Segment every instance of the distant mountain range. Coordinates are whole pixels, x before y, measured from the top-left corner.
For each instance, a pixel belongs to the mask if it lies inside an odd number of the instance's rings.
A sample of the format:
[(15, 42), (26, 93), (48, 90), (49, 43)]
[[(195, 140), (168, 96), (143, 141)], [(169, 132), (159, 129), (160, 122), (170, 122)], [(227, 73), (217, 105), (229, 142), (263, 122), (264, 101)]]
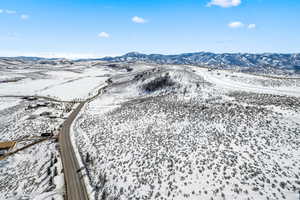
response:
[(136, 52), (132, 52), (126, 54), (122, 56), (114, 57), (106, 57), (98, 60), (114, 62), (133, 62), (138, 61), (151, 62), (161, 64), (179, 64), (202, 65), (220, 68), (232, 68), (234, 67), (250, 69), (250, 68), (254, 68), (271, 69), (269, 68), (289, 70), (300, 72), (300, 54), (290, 54), (268, 53), (259, 54), (237, 53), (225, 53), (219, 54), (207, 52), (189, 53), (174, 55), (150, 54), (149, 55)]
[(126, 62), (126, 63), (142, 61), (142, 62), (162, 64), (180, 64), (193, 65), (206, 66), (214, 68), (237, 68), (242, 71), (255, 72), (268, 72), (281, 73), (281, 71), (285, 73), (296, 73), (300, 74), (300, 54), (263, 53), (263, 54), (235, 53), (224, 53), (220, 54), (207, 52), (187, 53), (174, 55), (150, 54), (144, 54), (136, 52), (131, 52), (122, 56), (112, 57), (107, 57), (96, 59), (82, 59), (73, 61), (65, 59), (50, 59), (35, 57), (30, 57), (0, 58), (0, 60), (7, 62), (14, 60), (21, 62), (26, 62), (30, 61), (34, 62), (38, 62), (41, 64), (53, 64), (57, 65), (62, 64), (70, 64), (74, 62), (90, 61), (95, 60), (114, 62)]

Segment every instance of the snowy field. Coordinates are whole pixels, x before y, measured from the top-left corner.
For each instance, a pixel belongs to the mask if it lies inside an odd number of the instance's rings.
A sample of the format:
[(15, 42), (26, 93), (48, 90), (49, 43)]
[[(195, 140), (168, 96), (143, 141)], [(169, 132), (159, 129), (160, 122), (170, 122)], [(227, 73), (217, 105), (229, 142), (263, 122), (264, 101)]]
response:
[(300, 97), (300, 78), (287, 80), (288, 79), (276, 79), (268, 78), (252, 75), (240, 73), (223, 71), (209, 71), (206, 69), (195, 69), (195, 73), (204, 76), (206, 81), (211, 82), (215, 84), (221, 88), (232, 90), (238, 90), (258, 93), (269, 94), (284, 95)]
[(114, 83), (106, 89), (106, 93), (86, 105), (73, 126), (74, 141), (85, 167), (91, 190), (91, 199), (202, 199), (206, 200), (217, 199), (288, 199), (292, 200), (299, 198), (300, 180), (300, 115), (299, 80), (287, 80), (271, 79), (238, 73), (232, 74), (225, 71), (210, 71), (201, 68), (185, 66), (163, 66), (159, 67), (143, 73), (113, 78)]
[(0, 98), (0, 110), (4, 110), (17, 105), (17, 103), (18, 105), (20, 101), (19, 99), (11, 98)]
[[(6, 158), (0, 161), (0, 199), (7, 199), (11, 200), (20, 199), (50, 199), (54, 198), (58, 200), (63, 199), (64, 189), (64, 184), (61, 163), (59, 153), (54, 140), (49, 140), (35, 145)], [(39, 139), (41, 134), (55, 130), (64, 121), (63, 117), (68, 114), (65, 110), (72, 105), (65, 103), (51, 103), (46, 107), (28, 109), (28, 106), (40, 101), (41, 100), (29, 101), (18, 98), (0, 98), (1, 105), (0, 114), (0, 133), (1, 137), (0, 142), (5, 141), (17, 141), (15, 149), (18, 149)], [(49, 118), (50, 112), (53, 117)]]
[(61, 171), (62, 167), (59, 155), (57, 150), (55, 147), (55, 143), (46, 141), (42, 143), (35, 145), (4, 160), (0, 161), (0, 199), (14, 200), (18, 199), (27, 200), (35, 200), (48, 199), (63, 200), (64, 188), (64, 178)]
[(77, 65), (61, 65), (60, 67), (54, 66), (40, 66), (36, 64), (37, 66), (28, 67), (24, 66), (20, 70), (21, 66), (17, 67), (15, 66), (0, 72), (0, 96), (17, 95), (32, 95), (47, 96), (63, 100), (84, 99), (90, 96), (97, 87), (106, 81), (110, 73), (115, 70), (102, 66), (93, 66), (89, 63), (82, 64), (78, 63)]

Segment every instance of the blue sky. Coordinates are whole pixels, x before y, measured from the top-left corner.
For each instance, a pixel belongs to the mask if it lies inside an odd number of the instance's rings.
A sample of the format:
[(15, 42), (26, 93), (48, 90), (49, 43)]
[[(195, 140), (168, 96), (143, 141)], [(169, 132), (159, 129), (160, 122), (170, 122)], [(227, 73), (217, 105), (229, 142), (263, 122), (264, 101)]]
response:
[(27, 56), (66, 57), (98, 57), (110, 55), (118, 55), (133, 51), (137, 51), (145, 53), (160, 53), (169, 54), (200, 51), (223, 52), (249, 52), (254, 53), (271, 52), (296, 53), (300, 52), (300, 0), (294, 0), (153, 0), (62, 0), (0, 0), (0, 56), (12, 56), (23, 55)]

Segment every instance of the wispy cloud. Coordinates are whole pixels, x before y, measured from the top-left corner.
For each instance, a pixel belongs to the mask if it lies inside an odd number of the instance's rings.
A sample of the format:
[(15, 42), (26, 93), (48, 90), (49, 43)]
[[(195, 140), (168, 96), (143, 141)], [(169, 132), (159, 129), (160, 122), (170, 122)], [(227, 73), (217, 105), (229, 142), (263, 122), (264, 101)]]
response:
[(254, 29), (256, 28), (256, 24), (252, 23), (253, 24), (245, 24), (239, 21), (235, 21), (228, 23), (228, 27), (231, 28), (235, 29), (239, 28), (243, 28)]
[(9, 33), (2, 35), (0, 35), (0, 40), (19, 40), (20, 39), (19, 34), (12, 32), (14, 33), (9, 32)]
[[(0, 9), (0, 14), (3, 14), (14, 15), (18, 14), (18, 12), (14, 10), (4, 9)], [(25, 20), (29, 19), (29, 15), (25, 14), (21, 14), (20, 17), (20, 19)]]
[(148, 21), (144, 19), (144, 18), (136, 16), (134, 16), (133, 18), (132, 16), (132, 21), (135, 23), (145, 23)]
[(227, 25), (231, 28), (240, 28), (244, 27), (244, 24), (243, 23), (239, 21), (234, 21), (236, 22), (231, 22)]
[(23, 14), (19, 17), (23, 20), (25, 20), (29, 19), (29, 15)]
[(103, 38), (108, 38), (111, 36), (106, 32), (102, 32), (98, 34), (98, 37)]
[(249, 24), (248, 27), (248, 29), (255, 29), (256, 28), (256, 24)]
[(5, 13), (8, 14), (15, 14), (18, 13), (14, 10), (5, 10)]
[(241, 0), (211, 0), (207, 5), (208, 7), (215, 6), (219, 6), (225, 8), (233, 7), (237, 6), (241, 4)]

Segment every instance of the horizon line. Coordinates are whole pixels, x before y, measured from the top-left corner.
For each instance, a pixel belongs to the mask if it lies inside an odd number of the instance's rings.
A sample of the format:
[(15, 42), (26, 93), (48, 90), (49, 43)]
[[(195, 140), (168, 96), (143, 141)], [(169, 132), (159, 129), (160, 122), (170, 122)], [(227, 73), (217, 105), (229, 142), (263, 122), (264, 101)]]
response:
[(100, 55), (85, 53), (44, 53), (46, 52), (38, 53), (21, 53), (18, 55), (0, 55), (0, 58), (33, 58), (54, 59), (69, 59), (73, 60), (86, 59), (101, 59), (111, 57), (119, 57), (132, 53), (147, 55), (159, 55), (168, 56), (177, 55), (192, 54), (201, 53), (222, 54), (254, 54), (258, 55), (269, 54), (282, 54), (291, 55), (300, 54), (300, 52), (284, 52), (286, 53), (280, 52), (223, 52), (203, 51), (184, 52), (180, 53), (151, 53), (135, 51), (130, 51), (126, 53), (125, 53), (106, 55)]

